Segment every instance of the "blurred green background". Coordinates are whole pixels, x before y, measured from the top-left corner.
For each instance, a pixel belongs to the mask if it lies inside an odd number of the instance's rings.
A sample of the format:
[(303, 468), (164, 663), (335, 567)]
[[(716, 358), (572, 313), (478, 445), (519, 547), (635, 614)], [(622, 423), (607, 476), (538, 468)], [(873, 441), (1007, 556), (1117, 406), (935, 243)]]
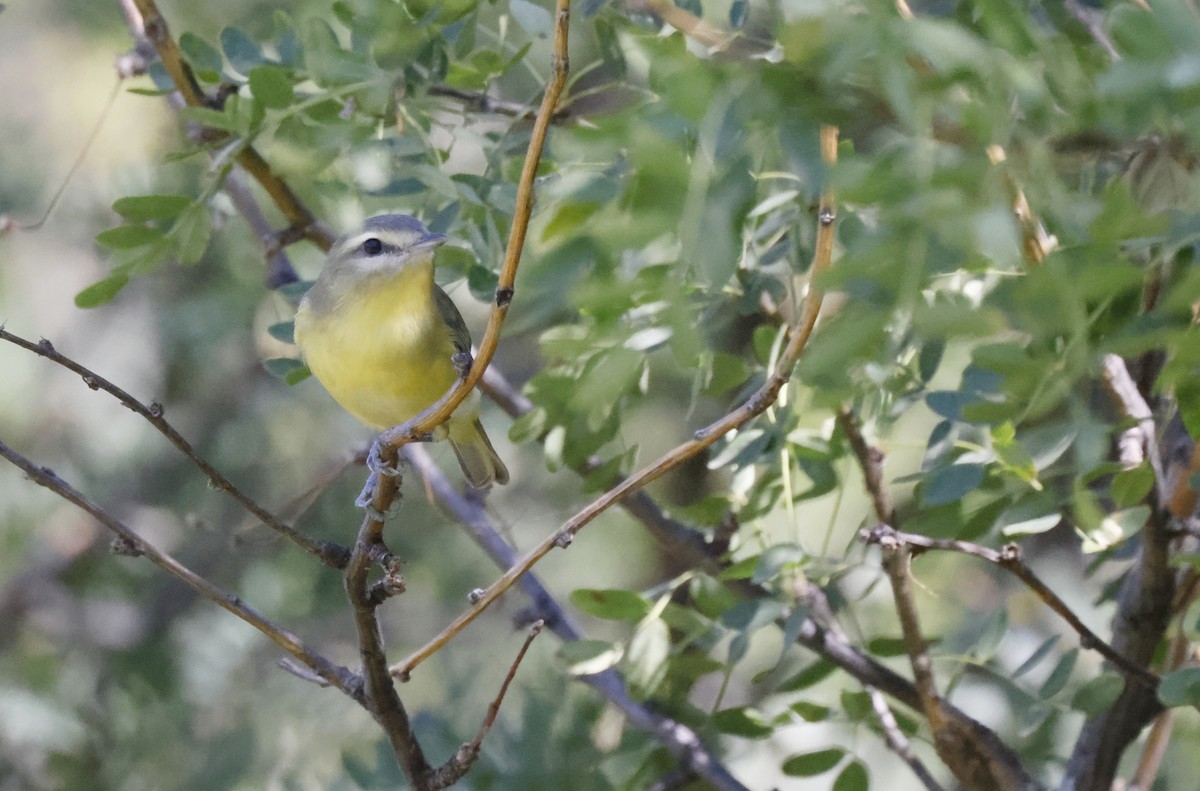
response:
[[(1129, 545), (1083, 556), (1071, 512), (1094, 468), (1106, 460), (1113, 419), (1088, 389), (1102, 351), (1166, 349), (1186, 370), (1195, 197), (1186, 156), (1160, 156), (1161, 177), (1127, 187), (1116, 175), (1129, 147), (1151, 133), (1182, 136), (1185, 152), (1197, 127), (1193, 35), (1179, 32), (1183, 4), (1161, 4), (1154, 16), (1117, 5), (1106, 20), (1126, 59), (1119, 65), (1059, 9), (1015, 3), (931, 4), (908, 26), (888, 3), (736, 2), (676, 5), (741, 38), (712, 52), (663, 25), (648, 5), (577, 4), (569, 118), (552, 131), (518, 290), (495, 365), (526, 387), (538, 410), (517, 425), (488, 404), (483, 417), (515, 480), (488, 498), (494, 519), (521, 550), (538, 543), (606, 483), (566, 469), (594, 453), (622, 473), (644, 465), (735, 405), (762, 379), (778, 347), (778, 320), (793, 315), (812, 251), (817, 194), (832, 177), (843, 202), (830, 314), (782, 402), (756, 423), (650, 489), (677, 517), (709, 533), (727, 512), (742, 519), (732, 558), (752, 563), (778, 547), (792, 560), (765, 582), (784, 604), (801, 575), (825, 586), (854, 641), (907, 676), (891, 601), (874, 556), (855, 541), (871, 509), (830, 410), (851, 402), (886, 444), (888, 477), (911, 530), (999, 545), (1025, 517), (1058, 515), (1024, 543), (1032, 564), (1087, 622), (1103, 634), (1113, 607), (1099, 594), (1126, 567)], [(268, 373), (262, 361), (296, 354), (266, 330), (291, 318), (290, 300), (265, 288), (261, 247), (162, 97), (114, 91), (113, 59), (132, 46), (118, 2), (9, 3), (0, 14), (0, 82), (11, 87), (0, 111), (0, 213), (23, 223), (38, 217), (65, 178), (71, 182), (44, 227), (0, 237), (0, 320), (10, 332), (54, 346), (166, 414), (213, 464), (261, 503), (283, 512), (318, 481), (332, 480), (297, 524), (316, 538), (350, 542), (361, 518), (352, 504), (365, 476), (347, 460), (371, 436), (309, 380), (293, 387)], [(108, 554), (109, 536), (85, 514), (7, 468), (0, 468), (0, 789), (377, 789), (403, 782), (375, 723), (351, 701), (282, 672), (269, 641), (140, 560)], [(478, 339), (504, 242), (528, 124), (472, 111), (428, 90), (435, 83), (535, 105), (548, 70), (547, 7), (531, 3), (219, 2), (162, 5), (173, 33), (195, 36), (187, 53), (240, 85), (228, 28), (283, 57), (287, 36), (303, 41), (308, 64), (285, 71), (305, 109), (274, 107), (242, 129), (323, 221), (340, 231), (381, 210), (418, 213), (459, 241), (439, 259), (442, 277)], [(621, 665), (654, 707), (694, 725), (749, 788), (860, 788), (844, 768), (859, 760), (877, 789), (920, 787), (882, 742), (857, 684), (836, 672), (812, 686), (786, 683), (815, 661), (766, 619), (745, 625), (712, 577), (688, 573), (624, 512), (611, 510), (536, 570), (562, 602), (576, 589), (624, 589), (671, 601), (706, 626), (685, 640), (680, 612), (670, 609), (670, 658)], [(255, 525), (139, 417), (54, 364), (0, 344), (0, 439), (61, 476), (155, 543), (349, 667), (357, 666), (355, 636), (340, 577)], [(941, 554), (917, 562), (923, 623), (954, 701), (1009, 740), (1036, 771), (1054, 779), (1090, 704), (1078, 692), (1102, 664), (1030, 593), (981, 563)], [(650, 788), (673, 764), (571, 674), (553, 636), (537, 640), (465, 789)], [(389, 656), (398, 660), (436, 633), (497, 570), (410, 477), (388, 543), (404, 558), (408, 591), (382, 609)], [(430, 757), (439, 762), (472, 736), (520, 643), (523, 595), (514, 591), (399, 689)], [(102, 306), (81, 310), (74, 297), (134, 254), (97, 244), (96, 234), (122, 224), (112, 202), (147, 193), (198, 196), (213, 233), (195, 263), (156, 259)], [(1034, 204), (1071, 253), (1026, 279), (1007, 184), (982, 154), (986, 143), (1007, 145)], [(1197, 770), (1195, 715), (1181, 718), (1161, 784), (1184, 788)], [(847, 751), (839, 775), (787, 776), (786, 759), (832, 746)], [(1172, 259), (1163, 312), (1138, 318), (1141, 271)], [(1068, 443), (1029, 471), (995, 449), (1008, 429), (1030, 449)], [(634, 625), (575, 613), (591, 637), (628, 648)], [(843, 127), (842, 163), (831, 177), (816, 144), (821, 122)], [(315, 277), (324, 255), (304, 243), (287, 249), (302, 278)], [(979, 348), (1021, 355), (1020, 375), (990, 370)], [(1102, 154), (1079, 154), (1062, 144), (1086, 133), (1106, 136)], [(323, 63), (316, 58), (324, 24), (336, 33)], [(457, 481), (450, 451), (435, 445), (434, 456)], [(974, 418), (961, 407), (981, 400), (994, 412)], [(1042, 645), (1046, 650), (1021, 679), (1011, 677)], [(980, 474), (973, 487), (948, 477), (964, 469)]]

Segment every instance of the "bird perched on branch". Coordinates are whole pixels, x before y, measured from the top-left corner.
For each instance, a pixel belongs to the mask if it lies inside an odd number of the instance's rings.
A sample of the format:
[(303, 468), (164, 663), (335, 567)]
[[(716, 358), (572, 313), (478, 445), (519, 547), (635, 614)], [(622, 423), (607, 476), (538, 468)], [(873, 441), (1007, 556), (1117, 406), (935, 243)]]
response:
[[(470, 356), (471, 338), (461, 315), (449, 296), (433, 280), (434, 251), (448, 239), (442, 234), (430, 232), (415, 218), (397, 213), (367, 219), (361, 227), (336, 241), (314, 286), (303, 297), (295, 318), (295, 338), (312, 372), (341, 406), (377, 431), (406, 421), (428, 408), (451, 387), (459, 375), (453, 360), (458, 355)], [(510, 475), (478, 420), (479, 393), (473, 392), (435, 433), (434, 439), (448, 438), (468, 482), (475, 487), (507, 483)]]

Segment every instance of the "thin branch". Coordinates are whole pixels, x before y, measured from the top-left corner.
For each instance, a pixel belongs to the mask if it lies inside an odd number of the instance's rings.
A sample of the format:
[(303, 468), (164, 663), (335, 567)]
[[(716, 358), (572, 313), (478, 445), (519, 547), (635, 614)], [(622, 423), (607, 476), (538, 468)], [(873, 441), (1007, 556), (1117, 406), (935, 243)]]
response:
[(91, 515), (118, 537), (120, 553), (134, 556), (143, 556), (160, 568), (183, 582), (195, 591), (264, 634), (290, 655), (328, 682), (357, 701), (362, 702), (361, 679), (349, 670), (332, 662), (310, 648), (301, 638), (278, 626), (246, 604), (235, 594), (224, 591), (141, 537), (137, 532), (94, 503), (48, 468), (38, 466), (0, 440), (0, 455), (24, 472), (30, 480), (52, 491)]
[(942, 729), (941, 699), (932, 671), (932, 665), (928, 652), (928, 643), (924, 638), (920, 626), (911, 584), (911, 548), (902, 541), (894, 539), (894, 535), (879, 534), (873, 542), (879, 545), (884, 551), (884, 567), (890, 579), (902, 634), (913, 672), (915, 684), (921, 701), (921, 708), (935, 735)]
[(873, 709), (883, 732), (885, 741), (891, 750), (906, 763), (928, 791), (944, 791), (925, 765), (913, 752), (909, 740), (900, 727), (884, 696), (879, 690), (867, 685), (865, 689), (871, 701)]
[(239, 489), (196, 452), (190, 443), (165, 419), (163, 405), (156, 403), (145, 405), (127, 392), (93, 371), (57, 351), (47, 339), (35, 343), (7, 331), (0, 324), (0, 338), (49, 360), (77, 374), (90, 389), (107, 392), (133, 412), (144, 418), (201, 471), (213, 487), (226, 493), (268, 527), (287, 538), (331, 568), (344, 569), (350, 552), (346, 547), (330, 542), (314, 540), (285, 524)]
[(494, 724), (504, 697), (513, 679), (531, 644), (541, 631), (544, 624), (538, 620), (531, 626), (524, 642), (503, 681), (496, 697), (489, 706), (476, 737), (470, 742), (463, 744), (451, 759), (434, 773), (431, 785), (438, 788), (445, 788), (463, 777), (478, 758), (483, 740)]
[(1048, 606), (1058, 614), (1079, 634), (1081, 647), (1095, 650), (1111, 662), (1126, 677), (1153, 690), (1159, 682), (1158, 676), (1120, 653), (1084, 624), (1063, 600), (1038, 577), (1023, 560), (1020, 548), (1017, 544), (1010, 544), (999, 550), (965, 541), (931, 538), (921, 535), (901, 532), (882, 524), (862, 534), (868, 544), (899, 543), (920, 550), (932, 550), (951, 551), (976, 557), (994, 564), (1017, 577)]
[[(696, 432), (694, 439), (679, 446), (604, 494), (571, 518), (484, 591), (472, 608), (458, 617), (437, 636), (402, 663), (392, 667), (393, 674), (407, 675), (419, 664), (446, 644), (555, 547), (566, 548), (579, 531), (611, 506), (698, 454), (728, 432), (742, 426), (765, 411), (775, 401), (807, 344), (817, 320), (823, 295), (819, 281), (831, 262), (836, 217), (831, 187), (822, 196), (818, 212), (818, 231), (809, 291), (798, 327), (793, 332), (770, 377), (744, 404), (709, 426)], [(836, 162), (837, 142), (837, 127), (825, 126), (821, 132), (822, 155), (828, 164)]]
[[(1104, 50), (1112, 62), (1121, 61), (1121, 56), (1110, 36), (1104, 28), (1104, 22), (1105, 14), (1100, 9), (1087, 7), (1078, 0), (1066, 0), (1064, 4), (1065, 9), (1078, 21), (1082, 24), (1099, 46)], [(1144, 0), (1140, 0), (1140, 4), (1147, 10)]]
[(867, 442), (856, 417), (850, 409), (843, 407), (837, 411), (837, 419), (847, 439), (863, 473), (865, 486), (871, 498), (877, 519), (883, 524), (891, 524), (894, 519), (894, 511), (889, 492), (883, 481), (883, 467), (884, 455), (879, 448)]

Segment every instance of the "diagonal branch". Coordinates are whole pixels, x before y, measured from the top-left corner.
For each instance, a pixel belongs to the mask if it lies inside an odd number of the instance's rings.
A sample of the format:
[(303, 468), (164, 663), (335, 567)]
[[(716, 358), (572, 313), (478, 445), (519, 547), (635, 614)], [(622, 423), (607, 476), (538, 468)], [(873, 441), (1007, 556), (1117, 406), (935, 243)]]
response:
[[(154, 48), (185, 103), (193, 107), (209, 106), (209, 97), (205, 95), (178, 44), (171, 35), (166, 21), (157, 7), (155, 0), (121, 0), (124, 12), (136, 39), (148, 41)], [(278, 177), (254, 147), (248, 144), (240, 147), (233, 158), (266, 191), (297, 233), (325, 250), (332, 246), (333, 238), (286, 182)], [(219, 140), (228, 137), (228, 133), (216, 131), (214, 139)]]
[(278, 626), (246, 604), (235, 594), (224, 591), (172, 557), (146, 541), (134, 530), (88, 499), (51, 470), (37, 465), (0, 440), (0, 455), (24, 472), (30, 480), (52, 491), (91, 515), (117, 536), (117, 550), (124, 554), (145, 557), (157, 566), (183, 582), (199, 594), (226, 610), (267, 636), (291, 656), (316, 673), (319, 677), (361, 703), (361, 679), (346, 668), (335, 664), (310, 648), (301, 638)]
[[(830, 187), (823, 195), (818, 210), (818, 233), (808, 296), (799, 322), (768, 380), (739, 407), (711, 425), (696, 432), (694, 439), (677, 447), (595, 500), (544, 540), (481, 594), (472, 608), (458, 617), (437, 636), (402, 663), (393, 666), (392, 673), (405, 675), (447, 643), (514, 584), (551, 550), (568, 546), (578, 532), (611, 506), (698, 454), (728, 432), (742, 426), (765, 411), (775, 401), (807, 344), (815, 326), (823, 296), (819, 280), (830, 265), (834, 238), (835, 211), (832, 191)], [(826, 126), (821, 129), (821, 149), (825, 161), (831, 165), (836, 161), (838, 132), (836, 127)]]
[(478, 733), (472, 741), (462, 745), (456, 753), (441, 767), (433, 773), (431, 785), (436, 788), (445, 788), (463, 777), (478, 758), (483, 740), (494, 724), (504, 697), (520, 665), (533, 641), (540, 633), (544, 625), (542, 621), (537, 621), (531, 626), (524, 642), (503, 681), (496, 697), (489, 706)]
[(162, 405), (155, 403), (147, 406), (113, 383), (70, 358), (58, 352), (47, 339), (35, 343), (7, 331), (0, 324), (0, 339), (32, 352), (79, 375), (89, 388), (109, 393), (129, 409), (145, 419), (194, 464), (207, 478), (214, 488), (225, 492), (268, 527), (292, 541), (331, 568), (344, 568), (350, 552), (346, 547), (330, 542), (314, 540), (286, 524), (245, 494), (194, 450), (191, 444), (165, 419)]
[[(612, 668), (599, 673), (580, 677), (580, 681), (589, 685), (622, 711), (633, 725), (649, 733), (683, 766), (719, 791), (746, 791), (716, 756), (712, 754), (693, 730), (632, 698), (619, 674)], [(518, 559), (515, 552), (494, 527), (482, 503), (460, 495), (437, 467), (424, 447), (415, 444), (404, 447), (401, 451), (405, 458), (418, 472), (440, 505), (468, 530), (472, 537), (500, 568), (510, 568)], [(560, 604), (543, 586), (535, 574), (529, 573), (520, 578), (520, 585), (532, 602), (534, 612), (564, 643), (579, 640), (585, 636)]]

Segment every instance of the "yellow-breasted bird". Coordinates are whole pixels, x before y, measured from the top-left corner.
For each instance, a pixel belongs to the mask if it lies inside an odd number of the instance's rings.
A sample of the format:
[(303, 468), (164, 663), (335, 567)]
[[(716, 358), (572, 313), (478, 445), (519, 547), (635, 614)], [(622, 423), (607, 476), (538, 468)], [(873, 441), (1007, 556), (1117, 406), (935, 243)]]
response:
[[(391, 214), (367, 218), (361, 228), (337, 239), (319, 276), (301, 302), (295, 318), (295, 338), (311, 371), (340, 405), (369, 426), (379, 430), (405, 422), (431, 405), (459, 378), (452, 359), (458, 353), (470, 354), (471, 338), (461, 315), (449, 296), (433, 280), (434, 250), (447, 240), (444, 235), (428, 231), (420, 221), (407, 215)], [(467, 480), (474, 487), (508, 483), (509, 475), (478, 419), (479, 396), (475, 391), (434, 435), (449, 440)]]

